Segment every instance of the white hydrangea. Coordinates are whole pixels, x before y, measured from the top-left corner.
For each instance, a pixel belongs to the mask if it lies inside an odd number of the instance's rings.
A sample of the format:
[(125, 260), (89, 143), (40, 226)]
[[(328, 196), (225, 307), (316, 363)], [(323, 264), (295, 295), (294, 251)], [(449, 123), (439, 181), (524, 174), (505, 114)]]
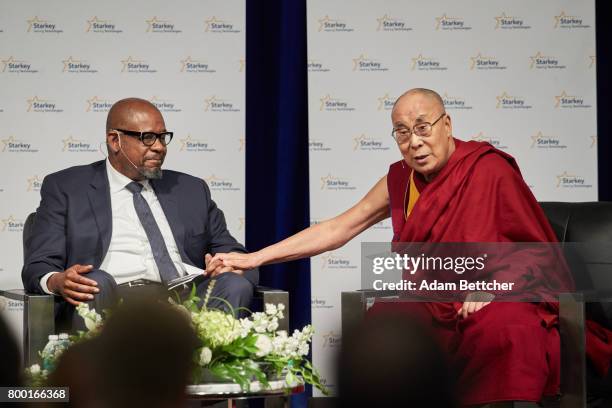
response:
[(207, 347), (203, 347), (200, 353), (199, 360), (199, 365), (204, 366), (211, 362), (212, 356), (212, 351)]
[(30, 367), (29, 368), (29, 372), (32, 374), (37, 374), (41, 372), (41, 368), (39, 364), (35, 364)]
[(101, 316), (97, 313), (95, 309), (89, 309), (89, 305), (85, 303), (80, 303), (76, 308), (77, 312), (84, 320), (86, 328), (90, 331), (94, 330), (101, 326), (103, 322)]
[(215, 310), (210, 311), (203, 311), (195, 316), (193, 320), (200, 338), (204, 339), (213, 348), (220, 346), (228, 345), (241, 336), (242, 332), (242, 326), (234, 317), (221, 311)]
[(273, 349), (273, 344), (271, 338), (264, 334), (258, 334), (256, 340), (255, 347), (259, 350), (255, 353), (259, 357), (263, 357), (269, 354)]
[(283, 358), (298, 358), (307, 355), (309, 351), (309, 343), (311, 340), (313, 333), (312, 326), (308, 325), (302, 331), (296, 330), (290, 338), (285, 331), (279, 331), (272, 341), (273, 347), (273, 353)]

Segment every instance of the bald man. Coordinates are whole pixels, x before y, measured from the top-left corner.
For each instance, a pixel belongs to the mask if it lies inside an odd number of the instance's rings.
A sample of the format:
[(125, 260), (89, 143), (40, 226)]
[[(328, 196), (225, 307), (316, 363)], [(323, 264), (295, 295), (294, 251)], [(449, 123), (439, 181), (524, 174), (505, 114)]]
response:
[[(513, 158), (488, 143), (473, 141), (464, 142), (453, 137), (452, 121), (438, 92), (417, 87), (406, 92), (397, 100), (391, 113), (392, 133), (403, 159), (391, 165), (387, 174), (355, 205), (340, 215), (312, 226), (285, 240), (250, 254), (217, 254), (214, 260), (221, 260), (227, 266), (244, 269), (311, 256), (340, 247), (369, 227), (391, 216), (394, 243), (427, 242), (431, 243), (458, 242), (484, 243), (501, 242), (556, 242), (555, 234), (529, 188), (525, 183)], [(459, 376), (457, 388), (462, 405), (477, 405), (508, 400), (537, 401), (557, 393), (559, 385), (559, 336), (555, 326), (557, 315), (554, 305), (526, 303), (490, 302), (495, 294), (479, 293), (480, 301), (472, 293), (456, 292), (456, 302), (375, 302), (369, 314), (395, 312), (399, 309), (416, 315), (433, 324), (434, 331), (443, 349), (449, 352), (451, 361)], [(542, 273), (538, 261), (524, 256), (513, 267), (493, 272), (487, 267), (482, 272), (466, 273), (464, 279), (490, 281), (506, 273), (500, 280), (513, 282), (515, 292), (526, 296), (534, 288), (544, 290), (549, 287), (567, 288), (572, 278)], [(427, 292), (411, 291), (411, 295), (423, 295), (424, 300), (433, 296)], [(418, 279), (431, 278), (423, 270)]]
[[(74, 306), (85, 301), (98, 311), (111, 307), (120, 298), (126, 299), (140, 294), (168, 297), (167, 288), (186, 275), (194, 276), (198, 293), (204, 293), (212, 276), (224, 272), (216, 278), (213, 295), (227, 300), (234, 308), (250, 306), (254, 286), (258, 281), (258, 272), (256, 268), (240, 274), (231, 273), (233, 268), (223, 266), (220, 261), (210, 262), (211, 256), (218, 252), (234, 251), (242, 253), (247, 251), (229, 234), (223, 213), (211, 198), (210, 190), (202, 179), (161, 168), (174, 133), (168, 131), (160, 111), (148, 101), (130, 97), (114, 104), (108, 114), (106, 128), (107, 159), (83, 166), (72, 167), (46, 176), (41, 187), (41, 200), (26, 251), (22, 277), (27, 292), (55, 294), (58, 298), (55, 318), (61, 326), (81, 326), (82, 322), (74, 312)], [(212, 301), (210, 307), (226, 307), (221, 301)], [(179, 291), (191, 288), (191, 283), (188, 287), (178, 286)]]

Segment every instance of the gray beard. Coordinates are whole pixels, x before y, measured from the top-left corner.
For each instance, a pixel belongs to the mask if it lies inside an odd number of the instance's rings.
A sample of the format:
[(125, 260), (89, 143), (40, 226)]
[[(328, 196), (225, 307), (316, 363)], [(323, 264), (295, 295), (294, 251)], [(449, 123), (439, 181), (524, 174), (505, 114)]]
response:
[(149, 180), (154, 179), (161, 179), (162, 177), (162, 169), (160, 168), (153, 169), (149, 169), (142, 167), (138, 167), (138, 170), (140, 174), (144, 177)]

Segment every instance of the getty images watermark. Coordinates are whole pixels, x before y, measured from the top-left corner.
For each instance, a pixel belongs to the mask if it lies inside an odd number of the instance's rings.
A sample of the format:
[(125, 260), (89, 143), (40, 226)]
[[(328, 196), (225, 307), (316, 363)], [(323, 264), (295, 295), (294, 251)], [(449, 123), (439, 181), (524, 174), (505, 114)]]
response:
[[(589, 274), (585, 266), (600, 254), (606, 255), (604, 242), (598, 252), (591, 244), (525, 243), (362, 243), (361, 264), (361, 289), (387, 294), (391, 292), (399, 296), (425, 301), (462, 301), (471, 293), (492, 293), (496, 300), (531, 301), (554, 300), (561, 293), (572, 293), (578, 290), (593, 289), (584, 286), (583, 279), (575, 279), (575, 274)], [(582, 282), (577, 288), (576, 281)]]

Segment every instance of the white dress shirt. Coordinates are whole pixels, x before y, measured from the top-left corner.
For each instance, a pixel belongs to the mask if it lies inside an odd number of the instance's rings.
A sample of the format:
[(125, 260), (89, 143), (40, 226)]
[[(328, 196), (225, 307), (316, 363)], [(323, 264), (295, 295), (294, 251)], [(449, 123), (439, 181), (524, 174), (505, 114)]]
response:
[[(109, 246), (102, 263), (99, 268), (113, 276), (117, 285), (139, 279), (144, 279), (161, 282), (159, 271), (154, 259), (149, 241), (136, 212), (133, 202), (133, 194), (125, 187), (133, 181), (113, 168), (107, 158), (106, 167), (109, 183), (112, 214), (112, 232)], [(180, 276), (195, 273), (204, 273), (201, 269), (183, 263), (167, 219), (153, 189), (147, 179), (140, 182), (143, 186), (141, 193), (148, 204), (158, 225), (171, 258)], [(54, 272), (50, 272), (42, 277), (40, 283), (45, 293), (54, 294), (47, 288), (47, 280)]]

